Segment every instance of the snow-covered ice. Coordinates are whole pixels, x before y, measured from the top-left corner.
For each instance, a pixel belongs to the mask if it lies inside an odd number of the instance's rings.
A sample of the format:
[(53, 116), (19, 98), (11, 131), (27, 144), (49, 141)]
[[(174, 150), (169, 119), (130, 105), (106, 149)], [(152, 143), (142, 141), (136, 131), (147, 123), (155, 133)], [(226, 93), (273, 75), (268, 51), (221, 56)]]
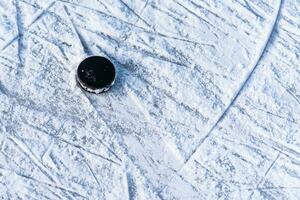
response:
[[(0, 0), (0, 199), (127, 199), (131, 200), (154, 199), (300, 199), (300, 0), (295, 0)], [(99, 95), (84, 92), (77, 84), (75, 76), (77, 64), (88, 55), (98, 55), (107, 57), (116, 65), (117, 75), (116, 82), (109, 92)]]

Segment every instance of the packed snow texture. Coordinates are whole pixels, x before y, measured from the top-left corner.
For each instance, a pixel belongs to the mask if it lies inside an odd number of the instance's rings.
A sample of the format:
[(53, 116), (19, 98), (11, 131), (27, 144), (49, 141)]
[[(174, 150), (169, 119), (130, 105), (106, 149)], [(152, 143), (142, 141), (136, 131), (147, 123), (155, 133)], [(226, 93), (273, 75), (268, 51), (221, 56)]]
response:
[[(0, 0), (0, 199), (122, 199), (136, 200), (148, 199), (300, 199), (300, 0)], [(77, 84), (75, 74), (78, 61), (89, 55), (107, 56), (117, 68), (117, 78), (114, 86), (109, 92), (99, 95), (84, 92)]]

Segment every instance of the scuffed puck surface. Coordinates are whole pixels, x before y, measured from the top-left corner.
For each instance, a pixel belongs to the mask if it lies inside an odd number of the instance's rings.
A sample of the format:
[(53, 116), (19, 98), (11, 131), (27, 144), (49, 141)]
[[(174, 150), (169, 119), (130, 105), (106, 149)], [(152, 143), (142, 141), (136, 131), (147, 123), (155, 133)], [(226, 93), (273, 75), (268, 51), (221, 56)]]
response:
[(85, 58), (79, 65), (77, 71), (77, 78), (80, 85), (87, 91), (95, 93), (99, 93), (107, 91), (113, 84), (115, 80), (115, 77), (116, 73), (115, 68), (111, 62), (106, 58), (98, 56), (90, 56), (92, 57)]
[[(1, 0), (0, 5), (0, 199), (102, 199), (117, 200), (122, 199), (139, 200), (174, 199), (178, 200), (203, 199), (254, 199), (300, 199), (300, 70), (299, 66), (300, 24), (300, 0), (58, 0)], [(117, 69), (118, 74), (113, 88), (104, 95), (97, 95), (82, 91), (76, 80), (78, 63), (88, 55), (100, 55), (109, 59)]]

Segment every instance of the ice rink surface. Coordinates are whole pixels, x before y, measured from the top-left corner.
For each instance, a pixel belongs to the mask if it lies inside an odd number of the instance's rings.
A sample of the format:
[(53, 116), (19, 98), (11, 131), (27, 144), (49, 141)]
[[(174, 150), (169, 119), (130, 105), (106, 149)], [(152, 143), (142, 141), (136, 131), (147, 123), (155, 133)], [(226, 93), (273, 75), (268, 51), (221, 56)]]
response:
[[(0, 0), (0, 199), (87, 199), (136, 200), (177, 199), (183, 200), (220, 199), (267, 199), (300, 199), (300, 0)], [(76, 82), (75, 75), (78, 62), (88, 55), (101, 55), (109, 58), (117, 68), (117, 78), (114, 86), (109, 92), (99, 95), (84, 92)]]

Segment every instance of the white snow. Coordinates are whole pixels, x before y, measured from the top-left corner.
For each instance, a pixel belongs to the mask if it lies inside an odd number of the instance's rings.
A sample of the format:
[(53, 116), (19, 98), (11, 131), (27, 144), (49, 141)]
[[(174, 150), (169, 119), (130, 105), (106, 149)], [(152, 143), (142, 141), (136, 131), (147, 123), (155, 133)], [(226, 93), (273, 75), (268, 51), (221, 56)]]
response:
[[(225, 199), (300, 199), (300, 2), (296, 0), (223, 0), (51, 0), (5, 0), (0, 3), (0, 199)], [(84, 92), (76, 81), (76, 67), (80, 60), (90, 55), (107, 56), (117, 68), (116, 84), (106, 93), (98, 95)]]

